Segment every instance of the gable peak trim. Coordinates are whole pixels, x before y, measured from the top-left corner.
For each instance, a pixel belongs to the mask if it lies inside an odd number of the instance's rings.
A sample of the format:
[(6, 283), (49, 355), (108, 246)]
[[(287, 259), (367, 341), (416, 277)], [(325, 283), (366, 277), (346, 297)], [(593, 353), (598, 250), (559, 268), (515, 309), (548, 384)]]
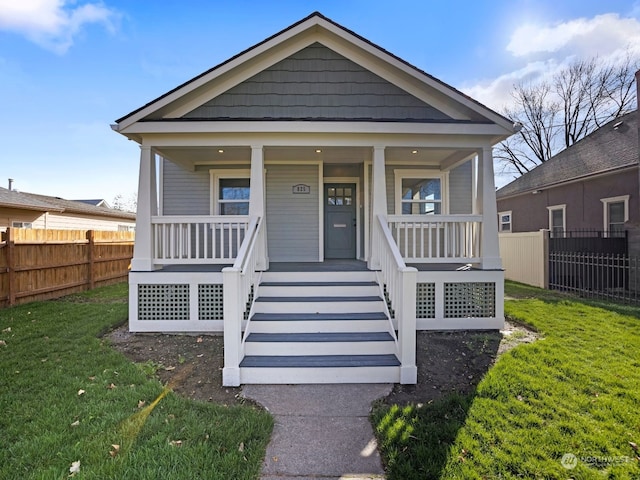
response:
[[(297, 33), (308, 31), (315, 27), (320, 27), (345, 39), (366, 50), (370, 53), (416, 77), (420, 80), (443, 94), (458, 97), (457, 101), (510, 132), (515, 132), (515, 128), (510, 120), (448, 84), (440, 80), (362, 36), (327, 17), (318, 11), (314, 11), (309, 15), (228, 59), (192, 78), (128, 114), (116, 120), (115, 130), (126, 127), (142, 118), (136, 117), (154, 105), (166, 100), (168, 105), (172, 100), (167, 99), (181, 90), (191, 85), (197, 87), (198, 82), (227, 66), (252, 53), (259, 53), (260, 49), (281, 37), (286, 40), (288, 32), (295, 36), (295, 30), (301, 30)], [(153, 110), (144, 114), (151, 114)]]

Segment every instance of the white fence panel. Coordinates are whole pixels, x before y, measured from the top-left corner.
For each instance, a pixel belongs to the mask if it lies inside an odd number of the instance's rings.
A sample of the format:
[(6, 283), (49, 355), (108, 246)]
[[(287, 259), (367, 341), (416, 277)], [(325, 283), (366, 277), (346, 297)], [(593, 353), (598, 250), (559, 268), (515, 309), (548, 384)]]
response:
[(536, 232), (504, 233), (499, 233), (499, 247), (506, 279), (515, 281), (543, 288), (548, 288), (548, 251), (547, 230), (541, 230)]

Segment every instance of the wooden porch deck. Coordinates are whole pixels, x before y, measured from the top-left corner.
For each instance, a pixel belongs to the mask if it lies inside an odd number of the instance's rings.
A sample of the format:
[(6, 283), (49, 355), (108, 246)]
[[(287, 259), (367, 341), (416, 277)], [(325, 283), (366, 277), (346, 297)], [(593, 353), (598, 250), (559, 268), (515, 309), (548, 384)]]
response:
[[(322, 262), (271, 262), (268, 271), (273, 272), (345, 272), (368, 271), (366, 262), (358, 260), (326, 260)], [(191, 264), (177, 265), (166, 265), (156, 272), (214, 272), (218, 273), (222, 272), (223, 268), (233, 266), (230, 264)], [(406, 266), (414, 267), (420, 272), (447, 272), (473, 270), (479, 270), (466, 264), (456, 263), (413, 263)]]

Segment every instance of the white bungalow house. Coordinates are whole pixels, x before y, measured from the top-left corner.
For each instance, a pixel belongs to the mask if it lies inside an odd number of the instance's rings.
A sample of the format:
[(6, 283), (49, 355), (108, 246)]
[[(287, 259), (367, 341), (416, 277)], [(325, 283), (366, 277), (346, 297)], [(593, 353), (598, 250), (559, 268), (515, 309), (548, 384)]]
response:
[(269, 383), (416, 382), (416, 329), (497, 329), (503, 326), (503, 273), (498, 248), (492, 146), (515, 132), (510, 121), (449, 86), (316, 12), (304, 19), (117, 120), (112, 129), (141, 145), (135, 251), (130, 276), (130, 330), (140, 332), (224, 332), (223, 384)]

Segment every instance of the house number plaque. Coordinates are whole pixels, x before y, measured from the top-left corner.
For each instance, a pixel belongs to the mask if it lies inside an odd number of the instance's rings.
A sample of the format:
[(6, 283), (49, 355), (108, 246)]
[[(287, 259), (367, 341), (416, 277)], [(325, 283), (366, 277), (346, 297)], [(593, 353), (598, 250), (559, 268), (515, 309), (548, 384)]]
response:
[(310, 194), (311, 190), (311, 189), (309, 185), (301, 184), (297, 184), (292, 187), (292, 193), (295, 194)]

